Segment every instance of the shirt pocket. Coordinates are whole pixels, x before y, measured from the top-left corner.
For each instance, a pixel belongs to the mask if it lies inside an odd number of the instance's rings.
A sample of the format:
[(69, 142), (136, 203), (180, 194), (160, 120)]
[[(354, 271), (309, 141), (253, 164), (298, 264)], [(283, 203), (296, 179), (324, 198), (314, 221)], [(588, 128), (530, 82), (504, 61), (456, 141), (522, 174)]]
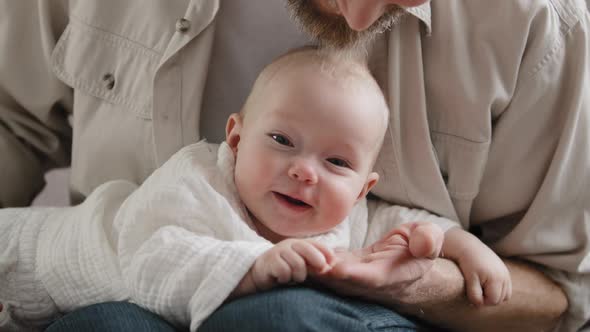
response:
[(447, 187), (447, 191), (453, 200), (470, 201), (476, 197), (480, 189), (480, 185), (484, 172), (490, 146), (489, 142), (478, 142), (455, 136), (436, 132), (431, 132), (432, 143), (439, 163), (439, 169)]
[(71, 18), (71, 21), (60, 38), (52, 54), (52, 68), (58, 78), (73, 88), (129, 111), (144, 119), (152, 119), (153, 76), (157, 68), (160, 55), (154, 51), (123, 37), (98, 29)]

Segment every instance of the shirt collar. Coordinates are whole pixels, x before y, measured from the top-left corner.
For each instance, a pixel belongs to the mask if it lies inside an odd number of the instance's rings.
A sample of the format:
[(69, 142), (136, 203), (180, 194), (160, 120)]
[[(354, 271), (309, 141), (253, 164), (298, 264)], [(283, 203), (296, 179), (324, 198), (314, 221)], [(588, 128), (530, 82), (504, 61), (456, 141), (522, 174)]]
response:
[(430, 35), (432, 31), (431, 16), (431, 6), (430, 1), (427, 2), (419, 6), (406, 8), (406, 11), (421, 20), (425, 26), (427, 35)]

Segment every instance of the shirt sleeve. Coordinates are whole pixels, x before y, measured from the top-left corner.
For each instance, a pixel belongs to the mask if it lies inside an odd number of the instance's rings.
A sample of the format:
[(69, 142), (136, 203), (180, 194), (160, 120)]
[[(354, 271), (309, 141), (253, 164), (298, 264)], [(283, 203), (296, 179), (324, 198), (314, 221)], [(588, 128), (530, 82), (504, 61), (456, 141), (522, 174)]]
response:
[[(480, 193), (475, 202), (475, 211), (494, 211), (496, 220), (482, 225), (483, 234), (500, 233), (496, 240), (486, 241), (498, 254), (508, 257), (516, 256), (540, 264), (554, 280), (561, 284), (569, 299), (569, 307), (564, 324), (570, 327), (566, 331), (575, 331), (590, 318), (590, 302), (588, 276), (590, 269), (590, 28), (589, 15), (584, 1), (567, 1), (555, 0), (531, 22), (531, 28), (518, 79), (516, 90), (509, 106), (494, 116), (494, 135)], [(496, 226), (512, 220), (515, 227), (502, 230)]]
[(0, 34), (0, 181), (0, 207), (28, 205), (44, 185), (43, 173), (51, 167), (67, 165), (69, 160), (71, 130), (67, 120), (67, 113), (71, 108), (72, 92), (52, 74), (50, 63), (51, 53), (56, 42), (65, 27), (67, 19), (67, 1), (56, 0), (48, 1), (9, 1), (0, 3), (0, 20), (2, 27)]
[(248, 271), (258, 256), (272, 247), (271, 243), (258, 236), (246, 223), (232, 207), (227, 199), (214, 189), (204, 176), (200, 176), (191, 157), (184, 154), (189, 149), (184, 149), (171, 158), (167, 163), (151, 175), (134, 194), (127, 199), (115, 217), (115, 228), (118, 235), (118, 255), (123, 279), (132, 301), (160, 315), (178, 326), (190, 325), (192, 332), (227, 298)]
[(123, 278), (130, 292), (132, 301), (160, 315), (169, 321), (179, 326), (189, 326), (194, 332), (206, 318), (223, 303), (250, 269), (257, 257), (272, 246), (270, 243), (245, 241), (223, 241), (211, 237), (198, 235), (179, 226), (165, 226), (154, 232), (137, 247), (129, 247), (126, 242), (121, 242), (122, 256), (122, 268)]
[(18, 322), (22, 322), (25, 326), (39, 328), (47, 325), (55, 318), (59, 316), (58, 307), (46, 290), (36, 271), (36, 254), (38, 247), (38, 235), (44, 223), (48, 222), (47, 217), (51, 214), (52, 208), (35, 209), (14, 208), (10, 209), (0, 209), (0, 303), (5, 307), (0, 313), (0, 331), (18, 331)]

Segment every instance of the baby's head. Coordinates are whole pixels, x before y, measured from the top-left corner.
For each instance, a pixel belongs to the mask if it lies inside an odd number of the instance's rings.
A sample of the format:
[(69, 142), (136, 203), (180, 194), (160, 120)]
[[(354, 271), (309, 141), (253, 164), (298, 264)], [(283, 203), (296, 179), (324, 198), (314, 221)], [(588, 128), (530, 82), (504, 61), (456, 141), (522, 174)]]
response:
[(266, 67), (259, 76), (241, 112), (230, 116), (226, 129), (226, 141), (236, 156), (235, 181), (238, 193), (251, 214), (260, 234), (274, 243), (289, 237), (302, 237), (326, 232), (341, 223), (350, 212), (355, 203), (362, 199), (377, 182), (378, 176), (372, 169), (383, 140), (388, 120), (388, 109), (380, 88), (363, 62), (305, 47), (289, 53), (279, 58)]

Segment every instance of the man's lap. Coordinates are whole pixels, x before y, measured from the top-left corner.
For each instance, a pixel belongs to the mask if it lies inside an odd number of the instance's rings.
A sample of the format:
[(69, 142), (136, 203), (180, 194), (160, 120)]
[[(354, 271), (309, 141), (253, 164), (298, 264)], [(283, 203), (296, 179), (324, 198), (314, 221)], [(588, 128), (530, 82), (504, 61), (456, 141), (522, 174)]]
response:
[(72, 332), (76, 331), (95, 332), (143, 331), (148, 332), (175, 332), (174, 327), (167, 322), (156, 315), (134, 304), (126, 302), (107, 302), (88, 306), (68, 314), (51, 324), (45, 331), (48, 332)]
[(227, 331), (317, 331), (327, 332), (334, 331), (416, 331), (416, 325), (407, 319), (381, 306), (340, 297), (331, 293), (304, 287), (287, 287), (238, 299), (221, 307), (206, 320), (198, 332)]
[[(227, 331), (239, 331), (243, 332), (254, 331), (364, 331), (391, 331), (399, 332), (423, 330), (413, 322), (393, 312), (382, 306), (340, 297), (331, 293), (304, 287), (288, 287), (237, 299), (222, 306), (203, 322), (198, 332)], [(51, 332), (80, 331), (174, 331), (174, 327), (159, 317), (133, 304), (122, 302), (109, 302), (86, 307), (65, 316), (51, 325), (46, 331)]]

